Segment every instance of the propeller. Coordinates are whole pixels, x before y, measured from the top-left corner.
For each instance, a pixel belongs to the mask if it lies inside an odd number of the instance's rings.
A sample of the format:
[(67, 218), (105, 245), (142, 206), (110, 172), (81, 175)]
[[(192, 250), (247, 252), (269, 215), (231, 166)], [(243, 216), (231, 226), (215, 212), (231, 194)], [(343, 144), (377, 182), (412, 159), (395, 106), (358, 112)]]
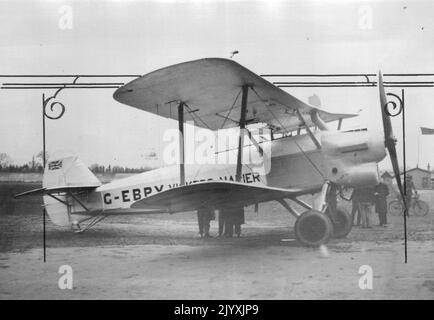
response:
[(405, 197), (403, 185), (401, 179), (398, 160), (396, 149), (396, 140), (394, 136), (391, 121), (390, 116), (387, 112), (387, 105), (390, 103), (396, 107), (396, 104), (392, 102), (388, 102), (386, 96), (384, 88), (382, 75), (380, 70), (378, 77), (379, 79), (378, 83), (379, 85), (379, 90), (381, 109), (382, 119), (383, 123), (385, 146), (388, 151), (391, 161), (395, 177), (404, 206), (407, 211), (407, 205)]

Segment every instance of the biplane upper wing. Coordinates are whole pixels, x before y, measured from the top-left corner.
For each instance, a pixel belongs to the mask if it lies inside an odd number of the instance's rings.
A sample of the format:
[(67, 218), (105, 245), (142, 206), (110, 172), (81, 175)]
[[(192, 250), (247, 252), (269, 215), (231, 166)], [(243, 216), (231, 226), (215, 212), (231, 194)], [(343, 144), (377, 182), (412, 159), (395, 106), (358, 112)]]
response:
[(136, 209), (160, 209), (169, 212), (177, 212), (197, 210), (202, 207), (213, 208), (221, 208), (245, 206), (267, 201), (295, 197), (304, 194), (309, 193), (309, 190), (295, 189), (286, 189), (254, 185), (248, 185), (236, 182), (216, 181), (210, 181), (182, 186), (166, 190), (157, 194), (138, 201), (132, 204), (131, 208)]
[[(293, 130), (304, 125), (313, 125), (310, 114), (317, 111), (322, 120), (326, 122), (357, 116), (353, 114), (339, 114), (329, 113), (305, 103), (279, 88), (232, 60), (217, 58), (207, 58), (174, 65), (151, 72), (119, 88), (114, 94), (114, 99), (120, 102), (167, 118), (178, 119), (177, 104), (181, 101), (187, 104), (185, 121), (195, 120), (196, 125), (214, 130), (238, 126), (241, 107), (241, 89), (243, 85), (250, 85), (247, 103), (247, 124), (254, 123), (265, 123), (277, 130)], [(304, 117), (304, 124), (296, 114), (297, 109)]]

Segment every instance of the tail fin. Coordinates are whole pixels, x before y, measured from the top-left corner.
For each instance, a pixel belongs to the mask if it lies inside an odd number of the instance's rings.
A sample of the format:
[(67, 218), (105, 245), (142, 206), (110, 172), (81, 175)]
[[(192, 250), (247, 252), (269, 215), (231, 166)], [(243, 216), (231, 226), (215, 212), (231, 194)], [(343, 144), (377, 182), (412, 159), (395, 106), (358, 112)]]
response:
[[(50, 159), (45, 168), (43, 179), (43, 186), (46, 190), (55, 189), (65, 189), (70, 190), (88, 188), (95, 188), (101, 185), (101, 183), (93, 173), (88, 169), (86, 165), (75, 156), (69, 156), (61, 158), (55, 159)], [(70, 196), (64, 192), (55, 194), (55, 198), (49, 195), (44, 195), (44, 202), (47, 214), (53, 223), (60, 226), (71, 226), (71, 220), (70, 216), (71, 212), (71, 206), (67, 204), (71, 202)]]

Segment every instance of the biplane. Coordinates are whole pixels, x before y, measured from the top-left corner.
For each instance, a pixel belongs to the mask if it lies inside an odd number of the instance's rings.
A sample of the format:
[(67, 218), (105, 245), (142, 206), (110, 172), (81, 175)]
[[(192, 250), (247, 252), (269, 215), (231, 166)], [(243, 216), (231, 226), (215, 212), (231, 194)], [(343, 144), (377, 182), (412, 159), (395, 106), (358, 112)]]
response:
[[(352, 228), (352, 218), (345, 210), (330, 204), (331, 194), (344, 187), (373, 186), (380, 182), (378, 163), (384, 158), (388, 149), (395, 172), (399, 172), (393, 133), (390, 120), (385, 110), (387, 102), (380, 72), (379, 79), (380, 102), (384, 133), (374, 134), (365, 129), (341, 130), (342, 120), (357, 115), (330, 113), (300, 100), (232, 60), (217, 58), (207, 58), (174, 65), (151, 72), (122, 86), (114, 92), (114, 99), (128, 106), (178, 121), (179, 135), (179, 163), (167, 166), (103, 184), (96, 177), (77, 157), (71, 156), (49, 160), (44, 171), (42, 188), (18, 194), (16, 197), (38, 193), (43, 195), (46, 212), (54, 224), (72, 228), (79, 232), (86, 230), (108, 216), (118, 214), (174, 213), (204, 209), (223, 210), (248, 206), (270, 201), (277, 201), (296, 218), (294, 229), (296, 237), (303, 245), (312, 246), (324, 244), (332, 237), (345, 237)], [(184, 134), (186, 117), (194, 118), (196, 126), (215, 131), (239, 127), (238, 147), (218, 152), (222, 154), (236, 152), (236, 161), (232, 163), (207, 164), (185, 163)], [(252, 125), (269, 130), (269, 136), (258, 140), (249, 130)], [(253, 151), (260, 163), (268, 163), (267, 170), (260, 166), (250, 164), (244, 158)], [(312, 205), (299, 198), (307, 194), (318, 194)], [(398, 186), (402, 192), (400, 175), (396, 174)], [(338, 122), (336, 129), (331, 127), (330, 122)], [(298, 211), (295, 207), (305, 208)]]

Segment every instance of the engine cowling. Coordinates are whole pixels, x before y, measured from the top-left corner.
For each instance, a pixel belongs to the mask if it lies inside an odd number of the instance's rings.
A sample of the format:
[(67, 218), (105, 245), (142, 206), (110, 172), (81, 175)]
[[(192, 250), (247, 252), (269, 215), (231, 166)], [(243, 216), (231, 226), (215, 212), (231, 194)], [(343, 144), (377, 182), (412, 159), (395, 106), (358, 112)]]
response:
[(321, 140), (327, 164), (327, 178), (342, 185), (354, 187), (361, 186), (372, 186), (380, 183), (380, 176), (377, 162), (381, 161), (386, 155), (384, 144), (382, 140), (375, 135), (370, 134), (365, 130), (361, 131), (340, 132), (335, 132), (323, 135)]
[(380, 181), (380, 176), (377, 163), (366, 163), (357, 166), (347, 167), (343, 168), (344, 173), (340, 175), (336, 182), (342, 185), (347, 186), (355, 187), (364, 186), (373, 186), (377, 185)]

